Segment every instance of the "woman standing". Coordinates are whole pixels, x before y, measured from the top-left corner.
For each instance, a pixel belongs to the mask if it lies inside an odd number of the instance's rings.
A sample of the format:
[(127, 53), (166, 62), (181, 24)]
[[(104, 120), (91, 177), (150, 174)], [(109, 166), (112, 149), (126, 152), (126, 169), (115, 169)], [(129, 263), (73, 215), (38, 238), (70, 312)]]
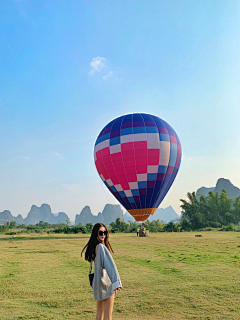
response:
[(86, 248), (85, 259), (91, 263), (94, 261), (94, 276), (92, 286), (94, 298), (97, 302), (97, 309), (96, 320), (112, 320), (112, 316), (114, 301), (115, 296), (117, 291), (120, 291), (122, 286), (118, 271), (115, 264), (110, 252), (111, 251), (113, 252), (112, 248), (109, 242), (109, 233), (107, 227), (102, 223), (98, 223), (94, 225), (92, 231), (91, 236), (87, 244), (83, 249), (81, 255)]

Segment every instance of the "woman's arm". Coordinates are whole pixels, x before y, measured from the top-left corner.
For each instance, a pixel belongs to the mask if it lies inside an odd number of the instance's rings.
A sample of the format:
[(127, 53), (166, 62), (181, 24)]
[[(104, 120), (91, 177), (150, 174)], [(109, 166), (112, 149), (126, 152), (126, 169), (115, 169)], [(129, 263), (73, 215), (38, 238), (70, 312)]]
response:
[(107, 270), (106, 271), (112, 283), (112, 290), (115, 290), (122, 287), (122, 286), (118, 271), (114, 261), (110, 253), (106, 247), (102, 245), (98, 247), (98, 250), (101, 246), (101, 263), (103, 268)]

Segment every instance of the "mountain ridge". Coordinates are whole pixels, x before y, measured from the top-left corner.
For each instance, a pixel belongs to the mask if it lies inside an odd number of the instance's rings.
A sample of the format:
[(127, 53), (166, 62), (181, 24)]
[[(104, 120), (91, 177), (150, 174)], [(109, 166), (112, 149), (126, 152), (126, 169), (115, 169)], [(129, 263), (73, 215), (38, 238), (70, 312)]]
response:
[(48, 222), (49, 224), (66, 223), (66, 221), (70, 221), (69, 217), (64, 212), (60, 212), (55, 216), (51, 211), (51, 207), (47, 204), (43, 204), (39, 207), (35, 206), (37, 205), (32, 205), (31, 209), (26, 218), (23, 218), (20, 214), (16, 217), (13, 216), (9, 210), (5, 210), (2, 212), (0, 212), (0, 224), (3, 224), (8, 221), (10, 222), (14, 220), (19, 224), (26, 224), (24, 225), (36, 224), (40, 222), (38, 221)]
[[(51, 212), (51, 207), (47, 204), (44, 203), (39, 207), (33, 204), (26, 218), (23, 218), (21, 214), (16, 217), (13, 216), (9, 210), (5, 210), (2, 212), (0, 212), (0, 224), (3, 224), (8, 221), (10, 222), (14, 220), (19, 224), (26, 224), (26, 225), (39, 223), (39, 221), (47, 222), (51, 224), (63, 223), (70, 222), (70, 220), (66, 213), (62, 212), (55, 214)], [(127, 222), (130, 221), (135, 221), (131, 215), (127, 211), (124, 215), (120, 205), (106, 204), (102, 212), (100, 212), (96, 215), (93, 215), (89, 206), (85, 206), (80, 213), (75, 216), (75, 225), (80, 223), (83, 225), (90, 223), (94, 224), (97, 222), (101, 222), (107, 225), (119, 218), (123, 221)], [(196, 190), (196, 194), (199, 199), (200, 194), (207, 196), (209, 191), (219, 192), (220, 193), (224, 188), (227, 192), (229, 197), (234, 199), (240, 195), (240, 189), (232, 184), (228, 179), (223, 178), (219, 178), (216, 183), (215, 187), (202, 187)], [(167, 223), (176, 220), (180, 218), (171, 206), (164, 209), (162, 208), (157, 209), (154, 215), (149, 217), (149, 221), (156, 220), (161, 220)]]
[(123, 216), (123, 212), (120, 206), (121, 205), (118, 205), (106, 204), (102, 212), (103, 213), (99, 212), (98, 215), (93, 215), (89, 206), (85, 206), (82, 210), (81, 213), (76, 215), (75, 221), (75, 225), (81, 224), (84, 225), (87, 223), (91, 223), (94, 224), (98, 222), (101, 222), (105, 224), (105, 225), (109, 225), (111, 222), (116, 221), (117, 218), (120, 218), (121, 221), (124, 221)]
[(208, 193), (211, 191), (218, 192), (219, 194), (221, 193), (223, 189), (225, 189), (227, 193), (229, 198), (233, 198), (233, 199), (237, 198), (240, 194), (240, 189), (232, 184), (230, 181), (230, 180), (223, 178), (219, 178), (216, 183), (216, 186), (214, 187), (203, 187), (199, 188), (196, 192), (196, 194), (198, 197), (199, 199), (200, 194), (205, 195), (203, 196), (208, 196)]

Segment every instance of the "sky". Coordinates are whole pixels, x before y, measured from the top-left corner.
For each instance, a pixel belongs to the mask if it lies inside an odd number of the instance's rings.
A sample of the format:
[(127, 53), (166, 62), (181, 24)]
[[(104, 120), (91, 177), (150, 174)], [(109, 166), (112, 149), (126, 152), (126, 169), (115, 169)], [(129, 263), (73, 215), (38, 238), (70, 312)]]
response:
[(180, 199), (186, 198), (187, 192), (195, 191), (202, 186), (213, 187), (221, 176), (240, 188), (240, 1), (196, 0), (167, 0), (123, 0), (119, 1), (107, 0), (74, 1), (60, 0), (10, 0), (0, 1), (0, 211), (10, 210), (14, 217), (20, 214), (25, 218), (33, 205), (50, 204), (53, 213), (66, 212), (72, 221), (85, 205), (89, 205), (93, 214), (102, 211), (106, 203), (117, 204), (117, 200), (111, 195), (98, 176), (93, 159), (94, 143), (101, 129), (111, 120), (124, 114), (140, 112), (153, 114), (167, 121), (177, 133), (181, 141), (183, 156), (178, 175), (160, 207), (164, 208), (170, 205), (180, 214)]

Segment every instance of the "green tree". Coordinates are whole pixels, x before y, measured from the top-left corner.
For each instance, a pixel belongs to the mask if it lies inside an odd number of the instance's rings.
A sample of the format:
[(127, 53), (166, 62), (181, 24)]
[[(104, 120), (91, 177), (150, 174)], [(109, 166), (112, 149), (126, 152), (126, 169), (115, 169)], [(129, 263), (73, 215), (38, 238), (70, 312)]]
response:
[(189, 221), (184, 217), (182, 217), (181, 220), (181, 224), (182, 230), (187, 231), (193, 230), (192, 229), (192, 227)]
[(228, 197), (227, 193), (225, 189), (223, 189), (219, 197), (218, 204), (219, 202), (218, 218), (218, 222), (224, 225), (227, 225), (234, 222), (234, 216), (232, 213), (232, 205), (233, 199)]
[(38, 226), (44, 229), (51, 228), (52, 228), (53, 225), (50, 224), (46, 222), (40, 221), (38, 221), (40, 222), (35, 225)]
[(17, 225), (16, 228), (19, 229), (27, 229), (27, 226), (24, 224), (19, 224), (21, 225)]
[(111, 231), (111, 232), (115, 233), (116, 232), (125, 232), (127, 231), (129, 226), (128, 225), (128, 224), (120, 220), (120, 218), (117, 218), (115, 222), (110, 223)]
[(8, 231), (9, 227), (9, 222), (7, 222), (3, 225), (0, 225), (0, 232), (4, 232)]
[(233, 199), (228, 197), (226, 190), (223, 189), (220, 195), (216, 192), (212, 191), (209, 192), (207, 197), (201, 194), (198, 200), (194, 192), (187, 194), (188, 200), (180, 200), (182, 203), (181, 208), (183, 209), (181, 221), (182, 227), (185, 231), (189, 229), (193, 230), (209, 226), (216, 228), (225, 225), (236, 224), (240, 222), (240, 196), (233, 201)]
[(13, 219), (10, 223), (9, 228), (11, 229), (15, 229), (17, 225), (16, 221), (14, 220)]
[(202, 225), (202, 217), (200, 214), (200, 204), (196, 196), (195, 192), (191, 192), (193, 193), (188, 192), (187, 195), (188, 200), (180, 199), (180, 200), (182, 203), (181, 207), (183, 211), (181, 220), (186, 222), (190, 225), (191, 229), (194, 230), (200, 228)]
[(93, 224), (92, 223), (88, 223), (85, 225), (86, 231), (87, 233), (91, 233), (92, 232)]
[(218, 192), (210, 191), (208, 194), (207, 201), (209, 209), (209, 222), (219, 222), (219, 196)]
[(203, 213), (204, 218), (202, 218), (202, 223), (203, 227), (207, 226), (208, 224), (210, 213), (208, 202), (208, 198), (206, 196), (202, 195), (200, 195), (199, 200), (199, 211), (202, 215)]
[(127, 229), (128, 231), (128, 232), (132, 233), (133, 232), (137, 232), (137, 231), (139, 227), (139, 223), (135, 221), (134, 222), (128, 221), (128, 225), (129, 225)]
[(145, 223), (145, 224), (147, 228), (150, 232), (159, 232), (163, 231), (164, 227), (164, 223), (162, 222), (158, 219), (156, 220), (154, 220), (150, 222), (148, 219)]
[(164, 226), (164, 231), (171, 232), (177, 232), (178, 231), (174, 223), (172, 222), (170, 222)]
[(234, 217), (234, 222), (235, 224), (239, 224), (240, 222), (240, 196), (239, 196), (234, 200), (233, 205), (233, 210), (232, 210)]

